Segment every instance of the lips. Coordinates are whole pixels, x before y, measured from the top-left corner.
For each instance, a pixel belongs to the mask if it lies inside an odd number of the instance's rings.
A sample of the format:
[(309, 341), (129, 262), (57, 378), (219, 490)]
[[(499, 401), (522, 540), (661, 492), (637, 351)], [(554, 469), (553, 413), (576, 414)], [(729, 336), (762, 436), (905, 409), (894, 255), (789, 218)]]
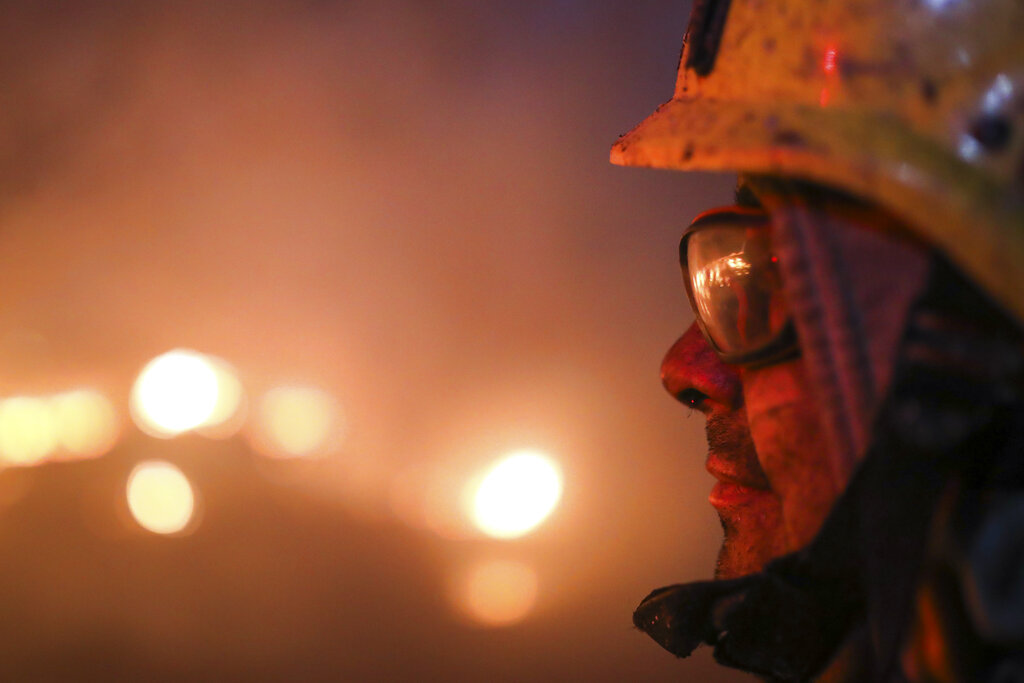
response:
[(737, 463), (711, 453), (707, 461), (706, 468), (718, 481), (714, 486), (709, 497), (710, 504), (718, 510), (732, 509), (752, 503), (771, 493), (766, 477), (760, 468), (752, 469), (739, 467)]
[(757, 497), (766, 493), (764, 489), (757, 489), (727, 482), (718, 482), (712, 489), (709, 499), (710, 504), (716, 508), (731, 508), (751, 502)]

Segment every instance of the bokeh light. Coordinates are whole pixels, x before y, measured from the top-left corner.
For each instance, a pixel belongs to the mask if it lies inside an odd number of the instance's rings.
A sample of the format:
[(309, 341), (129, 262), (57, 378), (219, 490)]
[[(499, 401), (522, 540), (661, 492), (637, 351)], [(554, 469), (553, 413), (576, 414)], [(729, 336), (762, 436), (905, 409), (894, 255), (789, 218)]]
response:
[(307, 456), (322, 453), (329, 448), (341, 430), (341, 418), (338, 407), (332, 397), (320, 389), (302, 386), (286, 386), (270, 390), (262, 398), (259, 405), (260, 430), (263, 449), (270, 454), (285, 457)]
[(559, 468), (549, 457), (534, 451), (518, 451), (501, 460), (488, 471), (477, 486), (472, 499), (472, 518), (477, 527), (487, 535), (498, 538), (515, 538), (532, 530), (547, 518), (557, 505), (562, 493), (562, 477)]
[(216, 398), (213, 409), (204, 421), (196, 427), (196, 431), (204, 436), (215, 438), (226, 438), (238, 432), (245, 420), (245, 394), (243, 386), (234, 367), (224, 360), (211, 356), (205, 356), (205, 360), (209, 363), (214, 372), (216, 383)]
[(478, 624), (490, 627), (508, 626), (523, 620), (531, 611), (536, 603), (538, 584), (536, 572), (529, 566), (520, 562), (497, 560), (488, 560), (475, 565), (465, 576), (464, 583), (458, 590), (459, 604), (465, 614)]
[(134, 518), (144, 528), (157, 534), (175, 534), (186, 528), (192, 518), (195, 502), (192, 488), (188, 480), (180, 470), (172, 464), (164, 461), (146, 461), (137, 465), (130, 475), (127, 488), (127, 496), (129, 508)]
[(107, 452), (117, 440), (119, 431), (117, 414), (111, 402), (100, 392), (90, 389), (79, 389), (58, 394), (51, 399), (51, 407), (55, 422), (57, 439), (65, 452), (64, 458), (79, 458), (99, 456)]
[(183, 349), (177, 349), (159, 356), (148, 363), (140, 373), (133, 387), (130, 401), (132, 417), (141, 429), (154, 436), (171, 437), (199, 426), (209, 419), (216, 409), (218, 396), (218, 378), (212, 363), (200, 353)]
[(13, 397), (0, 401), (0, 457), (5, 463), (24, 466), (37, 464), (53, 453), (58, 444), (57, 429), (57, 422), (50, 403), (45, 399), (33, 397)]

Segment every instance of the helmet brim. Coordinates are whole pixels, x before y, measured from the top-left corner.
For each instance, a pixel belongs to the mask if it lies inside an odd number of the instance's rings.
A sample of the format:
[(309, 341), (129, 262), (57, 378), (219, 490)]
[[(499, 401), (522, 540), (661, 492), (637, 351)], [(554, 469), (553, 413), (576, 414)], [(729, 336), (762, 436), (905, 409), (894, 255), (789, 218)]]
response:
[(898, 119), (869, 116), (841, 108), (720, 101), (704, 98), (677, 98), (668, 102), (612, 146), (611, 162), (621, 165), (683, 170), (726, 171), (798, 178), (840, 189), (875, 203), (896, 215), (924, 240), (938, 248), (982, 286), (1018, 320), (1024, 319), (1024, 202), (1008, 202), (1004, 192), (975, 167), (939, 150), (933, 141), (917, 136)]

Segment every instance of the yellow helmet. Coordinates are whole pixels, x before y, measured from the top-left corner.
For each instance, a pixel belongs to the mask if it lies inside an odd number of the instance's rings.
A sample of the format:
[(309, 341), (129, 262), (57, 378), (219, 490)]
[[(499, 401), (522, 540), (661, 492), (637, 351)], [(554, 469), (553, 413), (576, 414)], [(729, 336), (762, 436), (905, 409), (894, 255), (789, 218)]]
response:
[(1015, 317), (1024, 321), (1024, 1), (1010, 0), (695, 0), (673, 98), (614, 145), (610, 159), (620, 165), (785, 175), (839, 188), (885, 207), (946, 254)]

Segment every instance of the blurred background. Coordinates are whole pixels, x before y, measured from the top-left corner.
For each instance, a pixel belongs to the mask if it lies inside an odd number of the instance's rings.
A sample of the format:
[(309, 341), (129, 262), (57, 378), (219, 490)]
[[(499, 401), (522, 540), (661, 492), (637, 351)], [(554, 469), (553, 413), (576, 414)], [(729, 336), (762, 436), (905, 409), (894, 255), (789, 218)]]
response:
[(746, 681), (714, 666), (707, 651), (678, 661), (631, 627), (631, 610), (653, 587), (711, 576), (721, 533), (707, 498), (703, 420), (668, 398), (657, 379), (660, 357), (691, 320), (675, 262), (680, 230), (701, 209), (730, 201), (733, 178), (615, 168), (606, 162), (611, 143), (670, 96), (690, 3), (649, 0), (411, 0), (174, 2), (3, 2), (0, 49), (0, 676), (5, 680)]

